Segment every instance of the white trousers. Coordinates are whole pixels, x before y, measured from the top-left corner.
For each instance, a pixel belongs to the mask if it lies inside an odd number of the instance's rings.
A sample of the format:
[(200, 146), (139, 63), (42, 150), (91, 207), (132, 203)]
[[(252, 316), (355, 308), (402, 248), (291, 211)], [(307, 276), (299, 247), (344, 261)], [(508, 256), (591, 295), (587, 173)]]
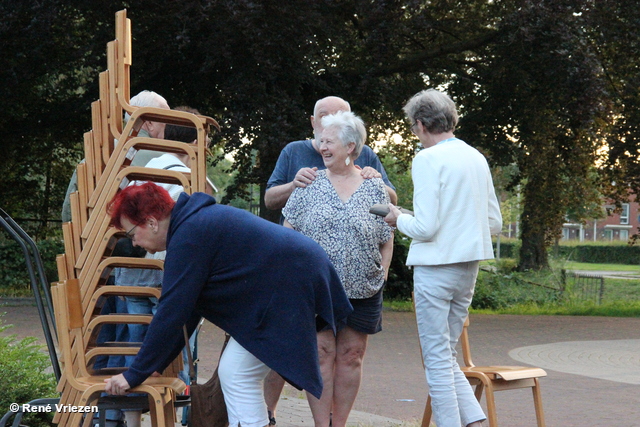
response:
[(468, 314), (468, 308), (472, 300), (479, 263), (476, 261), (470, 262), (432, 266), (414, 266), (414, 293), (418, 329), (435, 423), (439, 427), (456, 427), (465, 426), (473, 422), (486, 419), (469, 383), (461, 371), (456, 359), (456, 345), (462, 332), (464, 322)]
[(269, 371), (268, 367), (245, 349), (231, 337), (220, 359), (218, 372), (226, 406), (227, 406), (229, 427), (263, 427), (269, 424), (267, 409), (263, 392), (263, 381)]

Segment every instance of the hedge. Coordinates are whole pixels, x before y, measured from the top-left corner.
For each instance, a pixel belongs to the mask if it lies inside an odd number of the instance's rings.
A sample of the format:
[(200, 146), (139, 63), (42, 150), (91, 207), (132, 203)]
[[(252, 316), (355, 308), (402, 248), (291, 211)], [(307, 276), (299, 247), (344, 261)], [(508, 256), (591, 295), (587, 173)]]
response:
[[(22, 249), (19, 244), (12, 240), (0, 241), (0, 287), (8, 287), (16, 289), (30, 287), (30, 281), (25, 259)], [(62, 239), (58, 238), (50, 238), (37, 242), (36, 245), (44, 264), (46, 279), (50, 282), (57, 280), (58, 276), (56, 262), (56, 256), (64, 252), (64, 245)]]
[[(615, 264), (640, 265), (640, 246), (596, 245), (587, 245), (567, 246), (559, 245), (549, 249), (549, 254), (571, 261), (590, 263)], [(518, 254), (516, 252), (520, 245), (512, 243), (501, 243), (500, 248), (501, 257), (508, 258), (517, 258)]]

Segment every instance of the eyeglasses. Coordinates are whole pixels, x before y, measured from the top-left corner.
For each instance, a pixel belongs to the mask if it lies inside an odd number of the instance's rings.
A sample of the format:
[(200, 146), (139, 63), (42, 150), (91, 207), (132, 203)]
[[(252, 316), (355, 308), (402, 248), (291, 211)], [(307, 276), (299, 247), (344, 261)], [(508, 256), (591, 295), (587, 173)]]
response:
[(134, 235), (135, 234), (132, 234), (137, 227), (139, 226), (137, 225), (136, 225), (130, 229), (130, 230), (125, 233), (125, 236), (130, 239), (133, 239)]
[(410, 131), (415, 134), (417, 133), (414, 131), (414, 127), (417, 125), (418, 121), (417, 119), (412, 125), (411, 124)]

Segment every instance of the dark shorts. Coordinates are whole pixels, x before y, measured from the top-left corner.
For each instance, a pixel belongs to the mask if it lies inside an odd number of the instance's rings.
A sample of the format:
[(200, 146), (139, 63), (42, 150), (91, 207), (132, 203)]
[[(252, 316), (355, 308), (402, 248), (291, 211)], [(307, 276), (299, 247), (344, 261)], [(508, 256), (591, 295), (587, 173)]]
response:
[[(348, 326), (357, 331), (367, 334), (375, 334), (382, 330), (382, 323), (383, 291), (386, 284), (386, 280), (383, 286), (376, 294), (371, 297), (362, 299), (349, 299), (354, 309), (352, 313), (347, 317), (346, 322), (344, 320), (335, 325), (338, 332), (346, 326)], [(316, 329), (318, 332), (330, 329), (330, 325), (318, 316), (316, 319)]]
[(347, 325), (356, 331), (368, 334), (374, 334), (380, 332), (382, 327), (383, 290), (385, 285), (374, 295), (368, 298), (362, 299), (348, 299), (355, 310), (347, 317)]

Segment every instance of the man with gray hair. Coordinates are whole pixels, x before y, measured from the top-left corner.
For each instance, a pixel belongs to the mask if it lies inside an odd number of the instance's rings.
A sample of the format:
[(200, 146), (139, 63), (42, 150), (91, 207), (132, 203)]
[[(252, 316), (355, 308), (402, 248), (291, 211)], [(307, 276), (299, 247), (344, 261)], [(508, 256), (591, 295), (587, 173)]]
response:
[[(291, 142), (282, 150), (273, 172), (267, 183), (267, 190), (265, 194), (265, 204), (268, 209), (282, 209), (293, 191), (296, 187), (305, 187), (317, 177), (317, 171), (325, 168), (319, 149), (319, 137), (323, 129), (321, 122), (322, 118), (340, 111), (351, 111), (349, 103), (341, 98), (333, 96), (328, 96), (317, 101), (314, 108), (314, 113), (310, 118), (314, 134), (314, 139)], [(397, 199), (394, 187), (389, 180), (383, 166), (375, 153), (370, 147), (365, 146), (360, 155), (355, 161), (356, 165), (360, 167), (364, 178), (383, 178), (393, 204)]]
[[(170, 108), (165, 98), (153, 91), (144, 90), (130, 99), (130, 105), (138, 107), (152, 107), (164, 109), (170, 109)], [(75, 169), (69, 183), (63, 204), (61, 217), (63, 222), (67, 222), (71, 221), (70, 195), (77, 190), (77, 173)], [(138, 135), (141, 137), (149, 137), (163, 139), (165, 124), (157, 122), (147, 121), (143, 125)], [(139, 150), (131, 163), (132, 166), (144, 166), (153, 158), (158, 157), (164, 153), (146, 150)], [(131, 117), (127, 112), (124, 117), (125, 125)]]
[[(138, 107), (151, 107), (163, 109), (170, 109), (170, 108), (165, 98), (153, 91), (144, 90), (130, 99), (130, 105)], [(150, 121), (145, 121), (138, 135), (141, 137), (149, 137), (153, 138), (164, 139), (165, 123)], [(152, 159), (160, 156), (164, 153), (148, 150), (139, 150), (132, 161), (132, 166), (144, 166)], [(127, 112), (124, 119), (125, 123), (131, 118)]]
[(501, 232), (502, 219), (487, 160), (479, 151), (453, 135), (459, 118), (454, 103), (445, 93), (431, 89), (418, 93), (406, 103), (404, 110), (413, 132), (424, 147), (414, 158), (412, 168), (414, 191), (413, 203), (414, 215), (404, 214), (392, 204), (385, 221), (412, 239), (406, 264), (414, 267), (414, 293), (418, 330), (435, 423), (439, 427), (481, 427), (485, 416), (456, 360), (456, 345), (462, 332), (472, 299), (480, 261), (494, 258), (491, 235)]

